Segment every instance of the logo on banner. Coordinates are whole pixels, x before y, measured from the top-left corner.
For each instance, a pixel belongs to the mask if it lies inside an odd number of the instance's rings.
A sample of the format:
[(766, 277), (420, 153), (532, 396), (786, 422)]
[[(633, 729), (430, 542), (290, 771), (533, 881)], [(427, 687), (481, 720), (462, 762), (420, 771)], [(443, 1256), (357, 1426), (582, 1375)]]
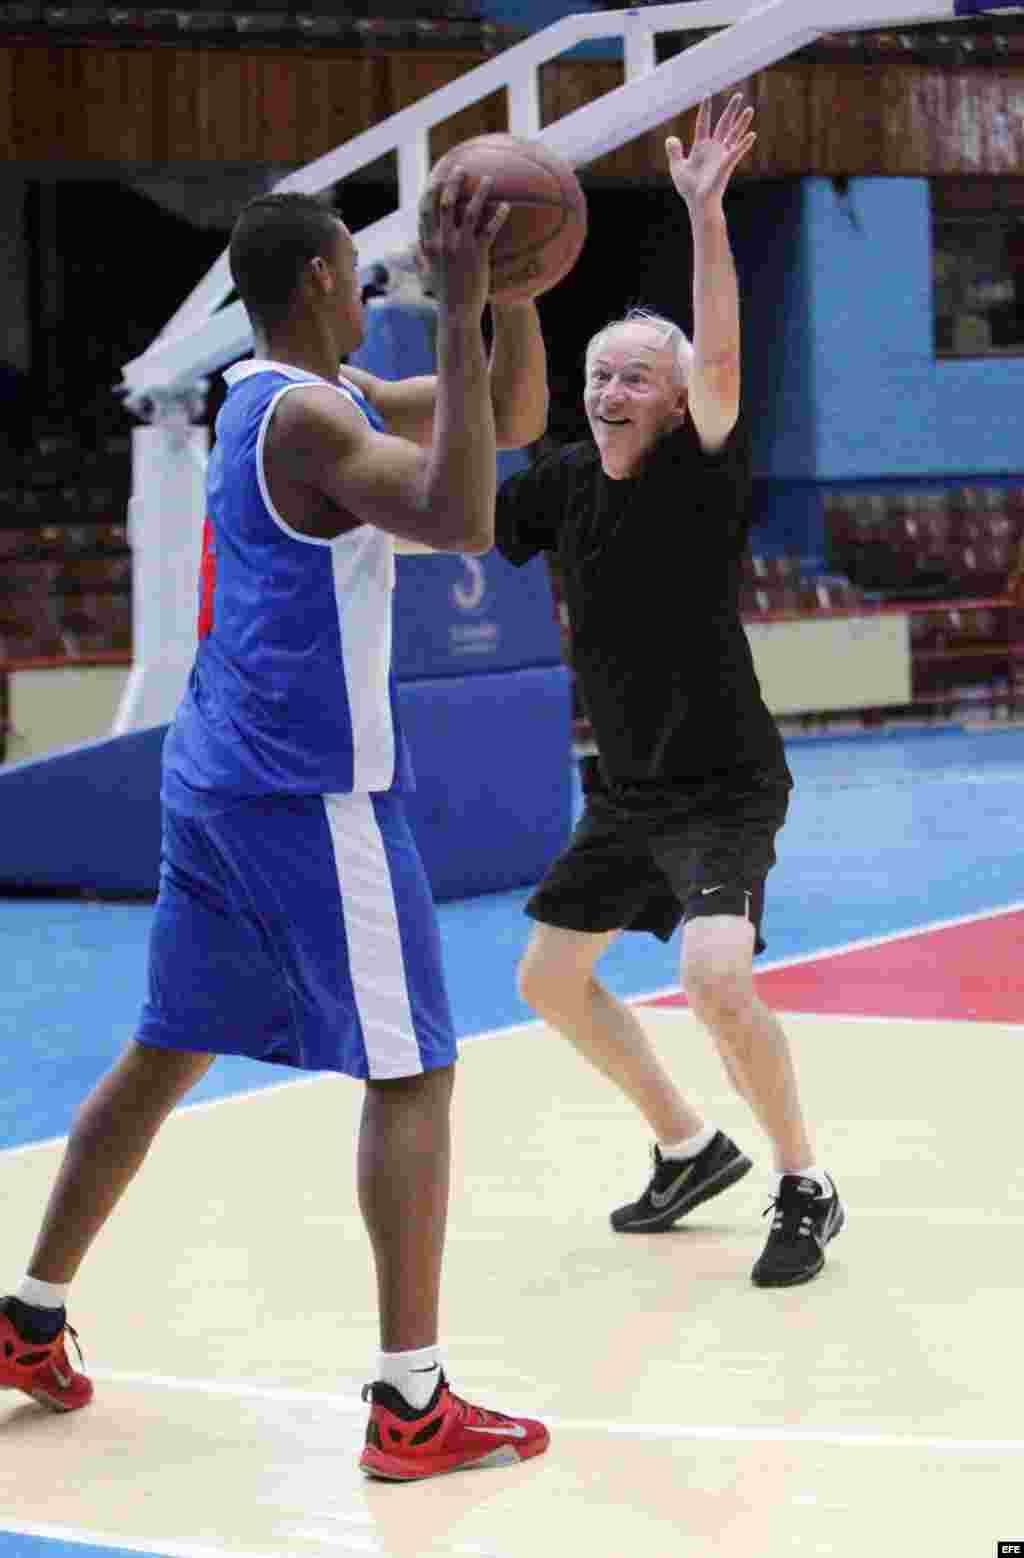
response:
[(464, 611), (476, 610), (481, 606), (486, 592), (486, 576), (483, 564), (476, 556), (464, 556), (461, 560), (467, 576), (463, 582), (456, 582), (452, 588), (452, 598), (455, 605)]
[[(495, 653), (500, 637), (500, 629), (497, 622), (479, 619), (472, 622), (456, 622), (449, 628), (449, 646), (451, 654), (462, 656)], [(462, 614), (479, 613), (483, 607), (487, 592), (486, 572), (483, 562), (475, 556), (464, 556), (461, 560), (464, 571), (463, 578), (455, 580), (451, 589), (451, 600)]]

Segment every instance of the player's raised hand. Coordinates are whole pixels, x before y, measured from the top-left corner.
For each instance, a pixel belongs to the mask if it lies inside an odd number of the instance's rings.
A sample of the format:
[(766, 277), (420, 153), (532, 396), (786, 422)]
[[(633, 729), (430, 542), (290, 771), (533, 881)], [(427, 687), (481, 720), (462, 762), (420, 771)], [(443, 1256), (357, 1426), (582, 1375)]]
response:
[(677, 191), (689, 205), (698, 205), (710, 199), (720, 199), (736, 166), (752, 147), (757, 135), (749, 128), (753, 118), (753, 108), (743, 108), (743, 96), (735, 93), (711, 131), (711, 101), (705, 98), (698, 110), (693, 144), (689, 156), (685, 155), (679, 138), (669, 137), (665, 142), (670, 174)]
[(488, 199), (494, 181), (488, 177), (482, 178), (473, 192), (466, 198), (464, 173), (457, 166), (441, 184), (427, 189), (420, 207), (420, 251), (429, 275), (429, 286), (439, 305), (451, 315), (479, 318), (486, 303), (490, 280), (490, 253), (493, 242), (509, 213), (509, 204)]

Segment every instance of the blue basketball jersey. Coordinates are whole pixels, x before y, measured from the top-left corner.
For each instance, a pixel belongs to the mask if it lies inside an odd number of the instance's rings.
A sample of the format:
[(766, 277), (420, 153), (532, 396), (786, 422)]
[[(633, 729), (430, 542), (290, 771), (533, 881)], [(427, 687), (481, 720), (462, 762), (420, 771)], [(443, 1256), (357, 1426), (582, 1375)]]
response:
[(354, 387), (342, 381), (332, 384), (293, 366), (253, 359), (227, 370), (228, 395), (218, 417), (207, 477), (207, 510), (200, 577), (199, 646), (185, 694), (165, 743), (163, 798), (178, 811), (204, 812), (234, 798), (412, 789), (411, 765), (398, 720), (391, 660), (394, 555), (391, 537), (376, 527), (363, 523), (328, 542), (297, 532), (273, 509), (262, 456), (270, 419), (281, 397), (306, 384), (324, 385), (348, 399), (378, 431), (384, 428), (379, 416)]

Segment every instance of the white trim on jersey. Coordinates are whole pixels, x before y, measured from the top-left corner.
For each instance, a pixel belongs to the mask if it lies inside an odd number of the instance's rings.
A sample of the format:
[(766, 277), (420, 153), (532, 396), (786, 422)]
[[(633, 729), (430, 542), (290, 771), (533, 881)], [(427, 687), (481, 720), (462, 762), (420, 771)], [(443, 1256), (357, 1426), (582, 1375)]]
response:
[(297, 388), (321, 386), (335, 391), (349, 402), (367, 420), (354, 387), (344, 382), (333, 383), (292, 366), (265, 359), (253, 359), (230, 367), (223, 376), (230, 388), (245, 379), (261, 373), (272, 372), (293, 381), (276, 392), (265, 409), (258, 434), (256, 459), (257, 477), (260, 492), (268, 513), (276, 525), (291, 538), (299, 542), (316, 546), (332, 546), (354, 533), (350, 530), (342, 537), (332, 539), (316, 537), (295, 529), (284, 520), (272, 501), (266, 477), (264, 459), (265, 441), (274, 412), (284, 395)]
[(340, 375), (336, 383), (294, 366), (267, 359), (249, 359), (227, 369), (222, 376), (229, 387), (247, 378), (263, 372), (273, 372), (299, 383), (319, 383), (339, 390), (357, 405), (361, 393), (355, 385)]
[(338, 624), (352, 732), (353, 791), (387, 790), (393, 782), (396, 758), (394, 726), (391, 714), (389, 678), (392, 648), (392, 596), (395, 584), (394, 551), (389, 539), (381, 531), (369, 526), (342, 538), (332, 546), (332, 563)]
[(397, 909), (386, 851), (371, 796), (363, 794), (325, 794), (323, 800), (333, 850), (347, 942), (351, 982), (366, 1050), (370, 1078), (383, 1080), (422, 1073), (423, 1067), (409, 996)]
[[(261, 422), (257, 440), (256, 461), (257, 477), (260, 493), (268, 513), (273, 521), (283, 532), (296, 541), (317, 546), (332, 546), (336, 540), (346, 538), (355, 531), (345, 532), (345, 537), (327, 538), (316, 537), (295, 529), (287, 523), (276, 508), (271, 498), (264, 465), (265, 443), (271, 421), (278, 405), (285, 395), (296, 389), (308, 387), (312, 381), (301, 380), (282, 387), (275, 393), (265, 409)], [(335, 388), (345, 399), (352, 399), (338, 386), (330, 386), (324, 381), (313, 381), (313, 387)]]

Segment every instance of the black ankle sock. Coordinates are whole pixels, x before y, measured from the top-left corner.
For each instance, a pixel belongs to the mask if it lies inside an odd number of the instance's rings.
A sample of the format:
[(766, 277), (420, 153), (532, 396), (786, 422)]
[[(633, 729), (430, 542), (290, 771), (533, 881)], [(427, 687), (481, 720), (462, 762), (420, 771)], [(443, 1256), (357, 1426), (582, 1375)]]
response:
[(66, 1316), (64, 1307), (55, 1310), (28, 1304), (12, 1295), (3, 1301), (3, 1309), (22, 1338), (27, 1341), (41, 1344), (54, 1340), (64, 1326)]

